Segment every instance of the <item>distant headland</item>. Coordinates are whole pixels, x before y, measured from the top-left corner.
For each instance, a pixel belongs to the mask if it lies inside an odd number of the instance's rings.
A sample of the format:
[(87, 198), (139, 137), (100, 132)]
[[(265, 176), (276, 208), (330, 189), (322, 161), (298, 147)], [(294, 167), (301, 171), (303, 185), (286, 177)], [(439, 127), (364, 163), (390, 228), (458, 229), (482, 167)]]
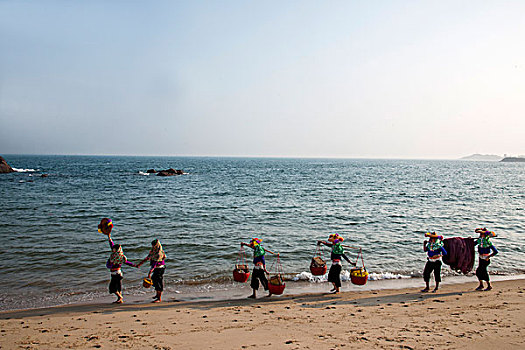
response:
[(480, 161), (511, 162), (525, 162), (525, 156), (521, 155), (515, 157), (507, 156), (508, 155), (503, 156), (493, 155), (475, 154), (471, 155), (460, 158), (461, 160)]
[(501, 161), (504, 157), (496, 155), (495, 155), (474, 154), (460, 158), (462, 160), (481, 161)]
[(501, 162), (525, 162), (525, 157), (523, 156), (519, 156), (517, 157), (506, 157), (501, 160)]

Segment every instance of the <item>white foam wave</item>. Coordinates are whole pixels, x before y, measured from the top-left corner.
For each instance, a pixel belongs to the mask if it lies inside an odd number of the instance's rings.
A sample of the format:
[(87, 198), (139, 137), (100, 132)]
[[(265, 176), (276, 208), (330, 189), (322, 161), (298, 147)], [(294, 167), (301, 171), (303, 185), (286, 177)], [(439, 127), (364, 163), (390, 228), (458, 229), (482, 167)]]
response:
[[(310, 282), (315, 283), (327, 282), (328, 278), (328, 273), (322, 276), (313, 276), (310, 272), (304, 271), (291, 278), (294, 281), (306, 281)], [(383, 273), (369, 273), (369, 280), (375, 281), (377, 280), (400, 279), (407, 279), (412, 277), (410, 276), (392, 273), (388, 272)], [(351, 279), (350, 275), (350, 271), (344, 270), (341, 273), (341, 281), (350, 281)]]
[(27, 169), (11, 168), (16, 172), (35, 172), (39, 170), (31, 169)]
[[(315, 276), (311, 273), (309, 272), (303, 271), (292, 278), (293, 281), (306, 281), (310, 282), (315, 283), (327, 282), (328, 278), (328, 273), (325, 274), (321, 276)], [(345, 270), (344, 269), (341, 273), (341, 280), (344, 281), (349, 281), (350, 279), (350, 272)]]
[(139, 175), (149, 176), (150, 174), (150, 173), (139, 171), (139, 173), (138, 171)]
[(369, 280), (375, 281), (376, 280), (399, 279), (408, 279), (412, 277), (410, 276), (405, 275), (390, 273), (391, 272), (386, 272), (384, 273), (370, 273), (369, 276)]

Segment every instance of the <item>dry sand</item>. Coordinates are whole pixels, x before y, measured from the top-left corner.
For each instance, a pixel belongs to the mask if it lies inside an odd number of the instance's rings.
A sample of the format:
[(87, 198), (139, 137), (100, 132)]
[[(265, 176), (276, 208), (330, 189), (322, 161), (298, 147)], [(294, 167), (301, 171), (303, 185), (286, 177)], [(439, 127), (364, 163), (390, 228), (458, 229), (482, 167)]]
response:
[(0, 349), (124, 348), (155, 349), (334, 349), (344, 348), (377, 349), (459, 349), (525, 349), (525, 280), (493, 282), (494, 290), (487, 292), (474, 291), (477, 283), (446, 285), (437, 293), (420, 293), (417, 288), (343, 293), (336, 295), (321, 294), (287, 295), (280, 297), (225, 301), (195, 302), (165, 302), (160, 304), (80, 305), (0, 313)]

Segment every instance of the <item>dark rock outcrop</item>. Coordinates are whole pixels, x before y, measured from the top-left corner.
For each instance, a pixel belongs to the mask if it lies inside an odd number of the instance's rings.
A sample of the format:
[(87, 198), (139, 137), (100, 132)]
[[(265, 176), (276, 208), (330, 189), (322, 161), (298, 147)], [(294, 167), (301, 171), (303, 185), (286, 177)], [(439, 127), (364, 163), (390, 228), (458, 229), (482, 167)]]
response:
[(157, 176), (167, 176), (182, 175), (184, 174), (183, 170), (176, 170), (172, 168), (165, 170), (158, 171)]
[(14, 171), (4, 159), (4, 158), (0, 156), (0, 173), (9, 173), (14, 172)]
[(158, 172), (154, 169), (148, 169), (146, 172), (146, 173), (151, 174), (151, 173), (155, 173)]

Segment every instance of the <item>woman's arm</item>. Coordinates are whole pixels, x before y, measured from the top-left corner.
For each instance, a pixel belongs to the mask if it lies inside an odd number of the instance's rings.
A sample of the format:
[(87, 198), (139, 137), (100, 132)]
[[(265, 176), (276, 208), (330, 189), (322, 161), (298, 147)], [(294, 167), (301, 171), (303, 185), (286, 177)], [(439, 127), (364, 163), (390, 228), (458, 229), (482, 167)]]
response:
[(264, 248), (265, 252), (268, 252), (272, 254), (273, 255), (278, 255), (280, 254), (271, 251), (265, 248), (265, 250)]
[(108, 239), (110, 247), (110, 249), (113, 249), (114, 245), (115, 245), (111, 238), (111, 236), (112, 235), (108, 234)]
[(318, 242), (317, 240), (317, 245), (319, 245), (323, 244), (330, 247), (334, 244), (328, 242), (319, 240)]
[(123, 263), (125, 264), (132, 267), (138, 267), (138, 265), (136, 265), (131, 262), (127, 260)]
[(446, 250), (445, 251), (444, 247), (442, 247), (440, 248), (443, 256), (448, 254)]
[(491, 244), (490, 248), (493, 252), (489, 257), (489, 258), (494, 256), (498, 254), (498, 251), (493, 244), (492, 246)]
[(253, 249), (255, 248), (250, 245), (246, 243), (242, 242), (241, 243), (241, 247), (244, 246), (248, 247), (252, 249)]
[(145, 258), (140, 262), (138, 263), (136, 267), (139, 267), (143, 264), (150, 259), (150, 255), (148, 254), (149, 255), (145, 257), (147, 258)]
[(347, 254), (342, 254), (342, 257), (350, 264), (354, 266), (356, 266), (356, 263), (355, 262), (351, 262), (347, 256), (345, 255)]
[(423, 244), (423, 249), (425, 253), (428, 249), (427, 246), (428, 241), (426, 239)]

